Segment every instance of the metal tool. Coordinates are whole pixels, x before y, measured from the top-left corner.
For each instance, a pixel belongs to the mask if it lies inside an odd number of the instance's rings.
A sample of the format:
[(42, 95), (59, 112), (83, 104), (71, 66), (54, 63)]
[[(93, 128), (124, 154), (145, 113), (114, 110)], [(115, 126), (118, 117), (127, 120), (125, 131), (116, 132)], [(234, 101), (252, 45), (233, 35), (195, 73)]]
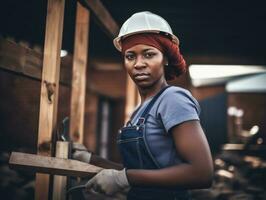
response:
[(69, 127), (69, 117), (65, 117), (62, 121), (58, 130), (57, 131), (57, 142), (58, 140), (61, 141), (66, 141), (70, 142)]
[(76, 185), (78, 186), (74, 186), (68, 189), (67, 192), (67, 193), (71, 193), (77, 191), (78, 190), (82, 190), (86, 188), (86, 186), (84, 185)]

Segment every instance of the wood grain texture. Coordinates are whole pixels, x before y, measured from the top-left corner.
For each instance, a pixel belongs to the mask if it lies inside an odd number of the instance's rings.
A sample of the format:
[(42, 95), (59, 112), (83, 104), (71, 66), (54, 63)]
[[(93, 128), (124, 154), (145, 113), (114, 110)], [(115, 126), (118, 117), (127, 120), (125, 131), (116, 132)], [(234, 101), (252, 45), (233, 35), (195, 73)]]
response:
[(89, 22), (90, 12), (78, 3), (77, 6), (76, 27), (75, 32), (75, 39), (74, 50), (73, 65), (72, 80), (71, 101), (70, 124), (70, 135), (71, 139), (75, 142), (83, 143), (84, 125), (84, 114), (85, 104), (86, 84), (87, 64), (88, 48)]
[[(126, 89), (126, 72), (122, 67), (120, 63), (103, 59), (99, 59), (90, 57), (90, 69), (87, 70), (86, 93), (92, 91), (96, 93), (114, 98), (124, 98)], [(22, 81), (24, 77), (26, 81), (28, 77), (39, 81), (42, 77), (41, 73), (42, 71), (42, 53), (37, 52), (33, 50), (22, 46), (14, 42), (3, 39), (0, 38), (0, 68), (15, 75), (19, 75)], [(66, 86), (70, 88), (71, 84), (71, 66), (73, 61), (72, 54), (62, 58), (60, 68), (60, 85)], [(105, 66), (109, 67), (110, 63), (114, 66), (118, 65), (122, 70), (105, 70), (103, 69), (99, 70), (91, 69), (96, 65)], [(21, 62), (21, 60), (26, 60), (25, 62)]]
[[(0, 38), (0, 68), (7, 70), (16, 74), (34, 79), (41, 80), (42, 76), (43, 54), (42, 52), (35, 51), (35, 50), (21, 45), (13, 41), (5, 40), (7, 39)], [(69, 65), (68, 61), (70, 58), (72, 62), (72, 56), (67, 56), (62, 59), (61, 66), (60, 83), (65, 85), (70, 86), (71, 76), (71, 72), (69, 69)]]
[(42, 58), (42, 54), (39, 53), (34, 50), (16, 43), (12, 41), (6, 39), (0, 38), (0, 68), (14, 72), (23, 75), (33, 78), (37, 78), (39, 79), (41, 78)]
[(100, 0), (79, 0), (83, 5), (90, 9), (97, 19), (96, 22), (99, 22), (99, 24), (106, 33), (112, 38), (116, 37), (118, 35), (119, 29), (118, 25), (117, 24), (110, 14), (109, 12), (104, 6)]
[(59, 158), (39, 155), (25, 153), (17, 152), (12, 152), (9, 161), (9, 166), (14, 169), (27, 170), (27, 171), (44, 173), (51, 174), (61, 175), (66, 176), (85, 177), (89, 177), (94, 175), (100, 171), (102, 170), (102, 168), (82, 162), (75, 160)]
[[(39, 125), (38, 132), (37, 153), (40, 155), (46, 155), (51, 156), (52, 140), (52, 134), (55, 133), (56, 128), (58, 96), (59, 86), (60, 62), (60, 53), (62, 41), (63, 25), (64, 14), (65, 0), (48, 0), (47, 14), (46, 21), (45, 42), (44, 47), (43, 66), (41, 87), (40, 102)], [(36, 174), (35, 199), (49, 199), (49, 180), (48, 175)]]
[[(54, 175), (53, 186), (53, 190), (52, 197), (53, 195), (53, 200), (64, 200), (66, 199), (67, 183), (67, 176)], [(58, 141), (56, 144), (56, 157), (59, 158), (63, 158), (67, 159), (69, 154), (69, 142)]]

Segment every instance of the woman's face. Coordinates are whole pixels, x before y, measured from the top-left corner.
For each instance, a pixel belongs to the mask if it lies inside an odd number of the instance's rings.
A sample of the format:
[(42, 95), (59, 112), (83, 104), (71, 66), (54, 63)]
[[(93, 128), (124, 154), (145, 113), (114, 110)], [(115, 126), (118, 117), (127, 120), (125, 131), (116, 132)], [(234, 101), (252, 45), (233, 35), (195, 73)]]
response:
[(163, 80), (164, 82), (164, 65), (166, 64), (166, 60), (163, 55), (161, 51), (154, 47), (142, 44), (140, 44), (132, 47), (126, 50), (124, 56), (124, 64), (127, 71), (130, 76), (137, 86), (141, 88), (145, 88), (154, 86), (154, 85), (162, 83)]

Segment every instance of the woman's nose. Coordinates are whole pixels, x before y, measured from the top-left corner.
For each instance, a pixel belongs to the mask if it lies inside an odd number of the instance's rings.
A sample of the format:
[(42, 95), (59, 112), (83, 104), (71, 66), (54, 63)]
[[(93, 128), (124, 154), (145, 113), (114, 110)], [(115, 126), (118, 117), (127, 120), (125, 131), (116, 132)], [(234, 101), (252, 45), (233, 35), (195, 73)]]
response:
[(143, 56), (138, 56), (136, 59), (134, 66), (136, 68), (141, 68), (145, 67), (145, 63), (143, 58), (141, 57)]

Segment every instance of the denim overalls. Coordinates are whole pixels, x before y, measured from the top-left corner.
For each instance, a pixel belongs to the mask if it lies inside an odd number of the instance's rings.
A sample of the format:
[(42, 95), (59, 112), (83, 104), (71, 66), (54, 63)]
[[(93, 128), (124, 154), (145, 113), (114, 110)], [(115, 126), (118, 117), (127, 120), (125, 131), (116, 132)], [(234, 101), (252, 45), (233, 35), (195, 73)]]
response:
[[(158, 163), (152, 154), (147, 143), (146, 137), (145, 124), (150, 110), (153, 106), (155, 102), (158, 98), (169, 86), (167, 86), (161, 90), (158, 94), (154, 96), (143, 112), (136, 125), (129, 125), (132, 123), (129, 121), (126, 126), (120, 129), (118, 136), (117, 142), (123, 162), (125, 168), (130, 169), (159, 169), (160, 167)], [(177, 188), (148, 187), (132, 187), (128, 193), (127, 198), (129, 200), (183, 200), (188, 200), (189, 196), (187, 191)], [(131, 117), (132, 118), (136, 114), (137, 110), (136, 110)]]

